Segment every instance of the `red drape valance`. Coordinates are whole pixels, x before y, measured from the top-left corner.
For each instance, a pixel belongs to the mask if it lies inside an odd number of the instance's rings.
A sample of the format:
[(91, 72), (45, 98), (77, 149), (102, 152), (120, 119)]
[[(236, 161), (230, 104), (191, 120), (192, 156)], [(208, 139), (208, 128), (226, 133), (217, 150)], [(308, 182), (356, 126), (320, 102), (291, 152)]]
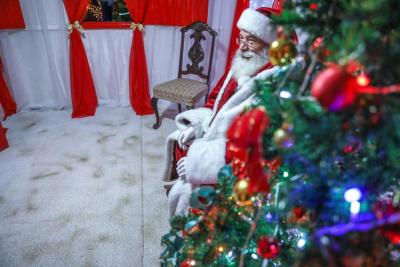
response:
[(6, 117), (16, 113), (17, 107), (15, 102), (10, 92), (5, 79), (4, 70), (1, 58), (0, 59), (0, 103), (3, 109), (5, 116)]
[(239, 30), (236, 26), (237, 22), (239, 19), (243, 11), (249, 7), (249, 0), (237, 0), (235, 13), (233, 22), (232, 27), (230, 43), (228, 51), (227, 61), (225, 69), (225, 71), (229, 71), (231, 64), (233, 58), (238, 47), (238, 46), (235, 39), (239, 37)]
[(193, 22), (198, 21), (202, 21), (207, 23), (208, 17), (208, 0), (174, 0), (170, 1), (162, 0), (150, 0), (148, 4), (147, 13), (144, 22), (147, 25), (155, 25), (178, 26), (185, 26)]
[(68, 15), (70, 25), (72, 31), (69, 36), (70, 38), (70, 72), (71, 88), (72, 110), (72, 117), (77, 118), (95, 115), (98, 102), (94, 84), (89, 64), (81, 37), (81, 33), (79, 32), (77, 27), (73, 27), (72, 25), (79, 26), (82, 22), (86, 14), (88, 5), (91, 0), (64, 0), (64, 4)]

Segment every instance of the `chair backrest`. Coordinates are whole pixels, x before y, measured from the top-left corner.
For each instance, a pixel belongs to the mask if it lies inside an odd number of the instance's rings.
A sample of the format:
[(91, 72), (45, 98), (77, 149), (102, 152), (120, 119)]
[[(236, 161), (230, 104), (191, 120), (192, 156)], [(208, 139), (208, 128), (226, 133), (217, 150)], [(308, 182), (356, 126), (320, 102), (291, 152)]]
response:
[[(217, 35), (217, 32), (213, 30), (210, 26), (200, 21), (198, 21), (182, 28), (181, 31), (182, 34), (181, 39), (180, 57), (179, 62), (178, 78), (182, 78), (183, 75), (190, 75), (188, 74), (196, 75), (205, 80), (208, 86), (208, 91), (209, 89), (210, 75), (212, 66), (212, 62), (214, 53), (215, 39)], [(206, 36), (211, 36), (211, 46), (210, 55), (208, 63), (208, 68), (206, 73), (203, 66), (200, 66), (200, 63), (204, 60), (205, 56), (203, 45), (206, 46), (207, 42), (201, 42), (206, 40)], [(184, 50), (185, 46), (185, 37), (186, 33), (190, 34), (190, 39), (194, 39), (193, 44), (188, 51), (188, 58), (191, 62), (191, 64), (186, 64), (186, 69), (183, 71)], [(208, 31), (207, 35), (203, 34)]]

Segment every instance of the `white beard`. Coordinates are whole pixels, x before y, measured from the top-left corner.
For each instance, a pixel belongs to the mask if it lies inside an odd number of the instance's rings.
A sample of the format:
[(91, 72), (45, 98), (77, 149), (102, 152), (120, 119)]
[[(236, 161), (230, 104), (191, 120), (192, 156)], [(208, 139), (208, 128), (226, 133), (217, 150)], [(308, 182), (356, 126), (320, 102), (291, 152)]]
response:
[(250, 51), (242, 52), (238, 49), (233, 59), (231, 70), (233, 71), (233, 77), (237, 82), (241, 77), (248, 76), (253, 76), (260, 68), (266, 64), (268, 60), (267, 53), (267, 49), (264, 49), (258, 53)]

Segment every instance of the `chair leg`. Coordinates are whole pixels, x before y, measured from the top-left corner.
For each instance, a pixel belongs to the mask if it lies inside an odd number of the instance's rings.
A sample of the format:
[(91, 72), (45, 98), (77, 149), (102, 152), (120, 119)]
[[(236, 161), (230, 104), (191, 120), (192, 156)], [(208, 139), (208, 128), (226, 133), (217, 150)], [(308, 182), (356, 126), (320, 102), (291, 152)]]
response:
[(158, 110), (157, 106), (158, 98), (152, 97), (151, 101), (151, 105), (154, 112), (155, 112), (156, 120), (155, 124), (151, 127), (153, 127), (153, 129), (157, 129), (159, 128), (161, 123), (160, 124), (160, 119)]
[(178, 102), (178, 112), (181, 113), (182, 111), (181, 103), (180, 105)]

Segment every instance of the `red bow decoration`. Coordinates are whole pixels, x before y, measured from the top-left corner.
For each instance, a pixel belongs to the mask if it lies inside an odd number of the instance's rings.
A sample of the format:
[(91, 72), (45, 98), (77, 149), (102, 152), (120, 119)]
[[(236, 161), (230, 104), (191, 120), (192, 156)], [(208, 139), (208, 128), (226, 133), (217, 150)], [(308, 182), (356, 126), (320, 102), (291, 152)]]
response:
[(269, 177), (263, 168), (266, 166), (266, 162), (262, 156), (262, 135), (269, 125), (269, 118), (264, 108), (258, 107), (235, 118), (232, 123), (226, 134), (228, 141), (226, 155), (227, 163), (231, 163), (235, 176), (239, 179), (249, 179), (249, 193), (268, 192), (269, 190)]

